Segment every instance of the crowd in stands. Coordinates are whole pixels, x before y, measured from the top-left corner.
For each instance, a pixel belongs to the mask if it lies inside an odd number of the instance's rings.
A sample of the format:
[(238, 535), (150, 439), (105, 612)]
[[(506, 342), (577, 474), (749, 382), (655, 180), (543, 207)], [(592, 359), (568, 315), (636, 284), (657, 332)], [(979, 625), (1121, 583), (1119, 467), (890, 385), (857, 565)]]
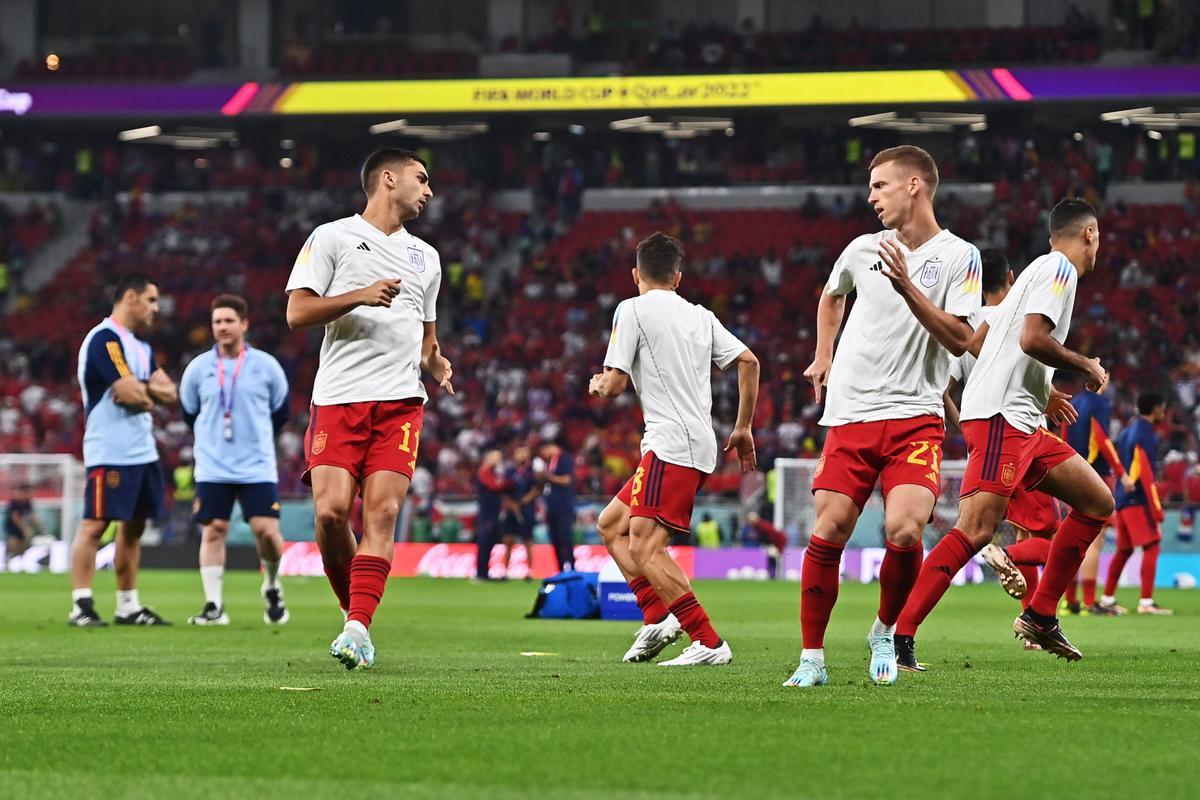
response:
[[(576, 453), (581, 494), (611, 495), (636, 464), (641, 420), (632, 394), (614, 405), (586, 397), (587, 378), (601, 365), (615, 303), (635, 291), (629, 272), (637, 240), (657, 229), (680, 237), (687, 251), (683, 295), (710, 305), (763, 360), (763, 385), (756, 421), (761, 463), (768, 467), (776, 457), (816, 455), (821, 445), (818, 412), (802, 373), (813, 353), (813, 309), (831, 264), (847, 241), (878, 226), (865, 205), (822, 207), (814, 198), (797, 209), (692, 211), (670, 202), (645, 210), (585, 213), (556, 193), (579, 167), (566, 158), (548, 162), (534, 213), (500, 213), (479, 181), (442, 182), (434, 168), (435, 202), (412, 230), (439, 248), (444, 266), (438, 325), (445, 350), (455, 363), (457, 396), (431, 391), (419, 480), (440, 496), (469, 494), (479, 454), (484, 447), (518, 441), (559, 439)], [(358, 210), (360, 194), (351, 175), (333, 169), (304, 179), (325, 182), (321, 191), (302, 191), (265, 181), (235, 204), (196, 200), (171, 209), (149, 202), (137, 187), (123, 204), (106, 194), (90, 223), (91, 243), (40, 292), (20, 299), (0, 335), (0, 447), (7, 451), (78, 452), (82, 430), (78, 393), (72, 379), (80, 338), (110, 310), (102, 289), (132, 265), (158, 276), (163, 296), (161, 320), (152, 338), (160, 364), (178, 378), (189, 358), (209, 347), (208, 301), (223, 290), (244, 294), (252, 303), (250, 341), (276, 354), (292, 380), (293, 420), (280, 438), (282, 491), (301, 493), (302, 439), (321, 332), (291, 333), (283, 322), (283, 286), (295, 255), (313, 226)], [(1161, 388), (1176, 399), (1164, 436), (1184, 472), (1195, 458), (1200, 388), (1200, 276), (1192, 267), (1200, 253), (1194, 210), (1184, 206), (1104, 206), (1095, 160), (1086, 141), (1031, 156), (1022, 142), (997, 139), (980, 143), (980, 162), (1001, 157), (994, 202), (985, 208), (955, 201), (950, 181), (941, 190), (942, 223), (970, 241), (1004, 250), (1018, 268), (1045, 249), (1046, 209), (1067, 193), (1083, 194), (1104, 207), (1102, 266), (1081, 288), (1072, 338), (1082, 350), (1097, 354), (1113, 371), (1116, 419), (1129, 418), (1137, 390)], [(184, 456), (189, 433), (177, 413), (159, 412), (160, 448), (169, 466)], [(736, 413), (737, 389), (733, 375), (714, 378), (714, 413), (722, 436)], [(704, 490), (733, 496), (743, 484), (734, 462), (726, 462)], [(962, 457), (961, 443), (950, 443), (947, 457)]]
[[(540, 142), (529, 136), (502, 136), (485, 148), (474, 138), (435, 146), (412, 142), (431, 165), (437, 185), (480, 184), (496, 188), (536, 188), (545, 198), (576, 198), (585, 188), (715, 186), (794, 183), (852, 184), (861, 180), (868, 154), (892, 143), (895, 134), (870, 129), (823, 127), (792, 129), (770, 126), (758, 131), (685, 139), (591, 129), (578, 134), (561, 131)], [(130, 190), (152, 192), (271, 187), (318, 190), (356, 186), (359, 154), (370, 146), (359, 142), (323, 142), (271, 139), (238, 142), (240, 146), (190, 152), (149, 144), (111, 142), (98, 145), (94, 139), (7, 139), (0, 141), (0, 191), (59, 191), (88, 200)], [(1111, 181), (1193, 180), (1197, 173), (1197, 134), (1190, 129), (1168, 132), (1155, 141), (1142, 128), (1102, 125), (1080, 131), (1077, 139), (1023, 122), (996, 126), (985, 134), (963, 131), (947, 137), (936, 149), (945, 180), (1019, 183), (1030, 176), (1064, 174), (1079, 186), (1093, 185), (1102, 197)]]

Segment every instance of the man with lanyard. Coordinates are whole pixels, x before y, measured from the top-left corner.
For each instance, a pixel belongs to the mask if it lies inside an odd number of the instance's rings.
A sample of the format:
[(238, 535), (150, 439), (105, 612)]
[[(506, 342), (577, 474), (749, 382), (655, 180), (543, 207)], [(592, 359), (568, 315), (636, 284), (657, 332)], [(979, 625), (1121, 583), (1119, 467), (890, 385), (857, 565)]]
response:
[(83, 516), (71, 550), (72, 608), (67, 622), (76, 627), (102, 627), (108, 625), (95, 611), (92, 587), (99, 543), (110, 522), (117, 522), (115, 565), (117, 589), (116, 625), (157, 625), (170, 624), (140, 602), (136, 585), (140, 554), (140, 541), (147, 519), (161, 517), (163, 505), (163, 479), (153, 432), (151, 410), (157, 405), (173, 405), (178, 399), (176, 385), (161, 368), (151, 371), (154, 360), (150, 345), (137, 336), (148, 331), (158, 311), (158, 287), (143, 273), (130, 273), (120, 278), (115, 286), (113, 313), (87, 334), (80, 349), (77, 375), (85, 411), (83, 454), (87, 474)]
[(246, 300), (236, 295), (221, 294), (211, 302), (211, 323), (215, 343), (213, 349), (195, 358), (186, 368), (181, 382), (180, 398), (185, 418), (195, 431), (195, 520), (203, 526), (199, 561), (205, 600), (203, 611), (187, 620), (193, 625), (226, 625), (230, 622), (223, 605), (223, 579), (226, 557), (226, 539), (235, 498), (254, 535), (264, 576), (261, 593), (265, 603), (264, 623), (279, 626), (289, 620), (278, 575), (283, 543), (279, 527), (278, 478), (274, 436), (288, 419), (288, 383), (281, 365), (270, 354), (245, 344), (248, 325)]
[(535, 471), (546, 484), (545, 493), (546, 514), (549, 537), (554, 547), (557, 566), (564, 571), (574, 570), (573, 531), (576, 519), (574, 479), (574, 458), (555, 441), (541, 445), (539, 459), (535, 464)]

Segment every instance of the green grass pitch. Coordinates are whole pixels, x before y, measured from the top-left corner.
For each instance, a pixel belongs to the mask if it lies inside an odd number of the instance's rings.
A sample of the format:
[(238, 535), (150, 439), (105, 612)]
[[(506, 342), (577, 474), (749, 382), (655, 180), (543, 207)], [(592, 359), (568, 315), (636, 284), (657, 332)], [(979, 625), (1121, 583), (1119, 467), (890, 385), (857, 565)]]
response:
[[(953, 589), (920, 634), (917, 653), (932, 669), (886, 688), (869, 685), (865, 639), (877, 597), (877, 586), (845, 585), (826, 641), (832, 685), (812, 690), (782, 689), (799, 653), (796, 584), (701, 582), (696, 591), (736, 654), (731, 667), (678, 670), (619, 663), (635, 627), (628, 623), (524, 620), (535, 590), (527, 584), (476, 585), (448, 580), (391, 580), (373, 629), (379, 663), (374, 671), (349, 673), (326, 654), (342, 620), (323, 579), (292, 579), (285, 584), (293, 621), (281, 630), (262, 625), (257, 575), (236, 572), (226, 578), (229, 628), (192, 628), (182, 623), (202, 605), (198, 574), (150, 571), (142, 576), (141, 597), (178, 625), (170, 629), (68, 629), (69, 590), (64, 576), (0, 574), (0, 796), (11, 798), (399, 798), (846, 798), (1125, 797), (1140, 800), (1196, 796), (1200, 734), (1200, 592), (1162, 592), (1159, 601), (1178, 610), (1175, 618), (1067, 618), (1065, 631), (1086, 655), (1077, 665), (1023, 650), (1008, 630), (1018, 607), (993, 584)], [(113, 610), (113, 575), (97, 579), (98, 608), (108, 618)], [(526, 658), (522, 650), (554, 654)]]

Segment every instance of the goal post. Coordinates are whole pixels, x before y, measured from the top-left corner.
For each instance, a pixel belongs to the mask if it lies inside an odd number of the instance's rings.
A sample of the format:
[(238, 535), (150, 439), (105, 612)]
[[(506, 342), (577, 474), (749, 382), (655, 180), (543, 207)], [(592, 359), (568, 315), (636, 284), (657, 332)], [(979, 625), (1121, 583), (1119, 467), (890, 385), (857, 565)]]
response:
[(73, 540), (82, 516), (83, 488), (86, 479), (84, 465), (70, 454), (0, 454), (0, 507), (6, 508), (10, 500), (25, 486), (32, 492), (32, 506), (46, 534), (68, 543)]
[[(774, 525), (787, 533), (789, 542), (793, 546), (806, 546), (811, 535), (815, 520), (812, 490), (812, 479), (820, 459), (806, 458), (802, 459), (776, 459), (775, 464), (775, 478)], [(924, 542), (926, 549), (931, 548), (953, 525), (957, 518), (961, 483), (966, 463), (963, 459), (942, 461), (940, 470), (941, 488), (931, 524), (925, 529)], [(849, 545), (856, 547), (882, 547), (884, 512), (883, 497), (877, 486), (864, 508)]]

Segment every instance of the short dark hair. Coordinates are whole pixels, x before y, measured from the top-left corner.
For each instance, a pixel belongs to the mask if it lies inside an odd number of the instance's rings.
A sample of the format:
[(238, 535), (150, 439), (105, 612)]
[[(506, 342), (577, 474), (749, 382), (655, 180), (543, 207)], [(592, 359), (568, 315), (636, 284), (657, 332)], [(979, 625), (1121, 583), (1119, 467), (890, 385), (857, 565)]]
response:
[(114, 304), (121, 301), (125, 294), (131, 290), (138, 294), (143, 293), (150, 285), (157, 285), (155, 281), (145, 273), (134, 271), (119, 276), (113, 288), (113, 300)]
[(980, 252), (982, 276), (982, 290), (985, 295), (994, 293), (1003, 290), (1007, 282), (1008, 275), (1011, 270), (1009, 263), (1004, 253), (997, 249), (989, 248)]
[(1142, 415), (1148, 415), (1154, 412), (1156, 408), (1165, 404), (1165, 399), (1163, 395), (1157, 392), (1143, 392), (1138, 395), (1137, 400), (1138, 413)]
[(393, 164), (410, 161), (415, 161), (428, 169), (426, 162), (414, 151), (402, 148), (388, 147), (376, 150), (367, 157), (361, 169), (361, 185), (368, 198), (373, 193), (378, 181), (380, 171), (384, 168)]
[(936, 162), (930, 154), (922, 148), (911, 145), (903, 145), (882, 150), (876, 154), (869, 165), (869, 169), (873, 169), (878, 166), (893, 161), (898, 162), (901, 167), (911, 169), (927, 184), (931, 198), (936, 193), (940, 180)]
[(682, 244), (679, 239), (660, 232), (655, 232), (640, 242), (637, 247), (636, 255), (637, 267), (646, 278), (655, 283), (670, 283), (681, 268), (684, 252)]
[(232, 310), (238, 315), (239, 319), (246, 319), (248, 312), (248, 305), (245, 299), (237, 295), (225, 293), (227, 294), (221, 294), (214, 298), (210, 305), (210, 312), (222, 308), (227, 308)]
[(1049, 222), (1049, 228), (1051, 236), (1058, 236), (1068, 233), (1075, 233), (1071, 228), (1081, 227), (1089, 219), (1098, 219), (1098, 214), (1091, 204), (1081, 198), (1066, 198), (1058, 202), (1051, 211)]

